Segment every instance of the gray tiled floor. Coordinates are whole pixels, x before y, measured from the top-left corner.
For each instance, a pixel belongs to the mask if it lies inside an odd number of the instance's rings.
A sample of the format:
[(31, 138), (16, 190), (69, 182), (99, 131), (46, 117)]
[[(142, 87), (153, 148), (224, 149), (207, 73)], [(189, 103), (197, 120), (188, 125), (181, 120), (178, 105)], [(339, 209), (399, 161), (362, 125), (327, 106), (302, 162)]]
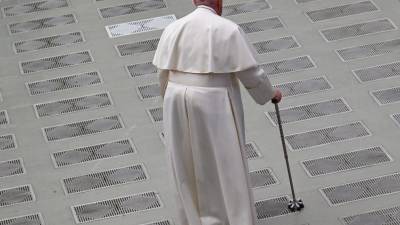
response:
[[(102, 224), (154, 224), (161, 225), (174, 224), (171, 212), (174, 208), (171, 196), (171, 186), (166, 175), (165, 151), (162, 140), (161, 105), (155, 71), (150, 63), (162, 28), (175, 18), (180, 18), (194, 9), (189, 0), (1, 0), (0, 39), (0, 224), (54, 224), (67, 225), (79, 223)], [(288, 145), (292, 147), (290, 154), (296, 190), (307, 206), (301, 213), (289, 213), (285, 207), (290, 191), (272, 105), (258, 106), (243, 92), (246, 117), (247, 147), (251, 176), (260, 224), (278, 225), (367, 225), (400, 224), (400, 188), (399, 171), (400, 103), (399, 50), (400, 2), (396, 0), (267, 0), (225, 0), (225, 16), (241, 25), (259, 52), (258, 58), (274, 84), (283, 90), (285, 98), (281, 105)]]

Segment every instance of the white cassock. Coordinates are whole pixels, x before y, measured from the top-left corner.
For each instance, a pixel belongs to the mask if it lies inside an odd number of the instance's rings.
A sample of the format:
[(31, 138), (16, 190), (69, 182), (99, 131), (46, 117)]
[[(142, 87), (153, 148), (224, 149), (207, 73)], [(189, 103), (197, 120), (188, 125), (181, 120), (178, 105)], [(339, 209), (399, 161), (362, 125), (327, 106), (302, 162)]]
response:
[(256, 213), (249, 175), (248, 163), (245, 154), (245, 138), (243, 109), (238, 79), (239, 79), (257, 103), (264, 104), (273, 97), (274, 91), (265, 73), (258, 65), (254, 57), (255, 51), (249, 44), (244, 33), (238, 25), (216, 14), (214, 10), (205, 6), (199, 6), (195, 11), (169, 25), (164, 31), (161, 37), (153, 62), (158, 67), (162, 95), (164, 99), (163, 106), (163, 119), (169, 169), (169, 174), (176, 188), (175, 193), (177, 212), (174, 216), (178, 225), (256, 225)]

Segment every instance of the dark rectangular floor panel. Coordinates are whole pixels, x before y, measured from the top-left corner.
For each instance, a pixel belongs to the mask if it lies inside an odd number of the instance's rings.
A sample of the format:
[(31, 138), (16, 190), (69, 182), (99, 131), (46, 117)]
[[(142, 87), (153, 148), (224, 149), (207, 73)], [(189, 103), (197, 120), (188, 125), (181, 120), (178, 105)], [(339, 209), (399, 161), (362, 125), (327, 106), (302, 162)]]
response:
[(301, 133), (286, 136), (286, 140), (293, 150), (301, 150), (301, 149), (313, 147), (321, 145), (333, 143), (341, 141), (350, 140), (356, 138), (364, 137), (370, 135), (370, 133), (364, 125), (363, 123), (359, 122), (355, 122), (353, 123), (326, 128), (317, 130)]
[(253, 43), (253, 45), (256, 50), (258, 54), (262, 54), (274, 52), (282, 50), (296, 48), (300, 47), (300, 46), (294, 38), (295, 37), (282, 37), (282, 38), (263, 41), (255, 43)]
[(16, 175), (23, 174), (24, 172), (23, 164), (21, 159), (15, 159), (13, 160), (12, 160), (0, 162), (0, 178), (3, 177), (13, 176)]
[(145, 75), (153, 74), (157, 73), (157, 68), (150, 62), (146, 62), (148, 63), (142, 63), (138, 64), (130, 65), (127, 66), (127, 70), (131, 77), (137, 77)]
[(35, 105), (35, 109), (39, 117), (43, 117), (50, 116), (59, 115), (67, 113), (77, 112), (85, 110), (91, 110), (111, 106), (111, 100), (108, 93), (99, 93), (101, 94), (89, 95), (71, 99), (67, 99), (54, 102), (39, 104)]
[(161, 96), (160, 95), (160, 85), (158, 84), (147, 84), (149, 85), (138, 86), (137, 88), (139, 95), (141, 99), (149, 99), (157, 97)]
[(16, 144), (14, 135), (10, 134), (6, 134), (8, 135), (4, 135), (0, 136), (0, 150), (7, 150), (16, 148)]
[(68, 194), (75, 193), (92, 190), (100, 188), (108, 187), (120, 184), (123, 184), (135, 181), (142, 181), (148, 178), (146, 174), (142, 165), (133, 166), (122, 168), (105, 171), (86, 175), (75, 177), (63, 179), (64, 185)]
[(273, 75), (290, 72), (293, 72), (308, 69), (316, 67), (309, 56), (302, 56), (297, 58), (287, 59), (283, 60), (269, 63), (263, 64), (261, 66), (268, 75)]
[(9, 123), (7, 113), (5, 110), (1, 110), (3, 111), (0, 111), (0, 125), (7, 125)]
[(32, 192), (31, 188), (28, 184), (23, 186), (5, 189), (0, 190), (0, 207), (4, 207), (9, 206), (16, 204), (29, 202), (34, 201), (34, 196)]
[(110, 117), (98, 118), (69, 124), (50, 127), (44, 128), (44, 132), (46, 137), (48, 141), (53, 141), (60, 140), (68, 138), (77, 137), (86, 135), (99, 133), (113, 130), (120, 129), (123, 127), (120, 121), (119, 115), (109, 116)]
[(321, 189), (321, 191), (326, 197), (330, 204), (335, 205), (346, 203), (358, 200), (380, 196), (381, 195), (394, 193), (400, 191), (400, 174), (394, 174), (385, 176), (374, 178), (357, 182), (331, 187)]
[(167, 7), (164, 1), (162, 0), (146, 0), (148, 1), (143, 1), (131, 4), (122, 5), (104, 8), (99, 9), (100, 15), (104, 18), (116, 17), (117, 16), (132, 14), (142, 12), (159, 9)]
[(282, 197), (271, 199), (260, 201), (255, 202), (256, 211), (257, 213), (257, 219), (265, 219), (273, 217), (285, 215), (291, 213), (292, 213), (288, 208), (288, 206), (289, 200), (287, 196), (283, 196), (285, 197)]
[(294, 0), (298, 3), (306, 3), (314, 1), (317, 1), (315, 0)]
[(261, 157), (261, 154), (259, 150), (255, 144), (251, 142), (250, 143), (246, 143), (245, 146), (245, 154), (247, 159), (252, 160), (250, 159), (255, 159)]
[(361, 82), (365, 82), (388, 78), (400, 76), (400, 62), (394, 62), (396, 63), (384, 64), (386, 65), (381, 65), (374, 67), (360, 69), (358, 70), (354, 70), (353, 72), (356, 76)]
[(252, 184), (252, 188), (264, 187), (278, 183), (272, 172), (270, 169), (262, 169), (260, 170), (252, 171), (249, 173), (251, 182)]
[[(323, 9), (312, 11), (307, 12), (306, 14), (311, 20), (315, 22), (330, 19), (342, 17), (347, 16), (354, 15), (362, 13), (375, 11), (379, 9), (370, 1), (363, 1), (361, 2), (353, 3), (330, 8)], [(297, 2), (305, 2), (304, 0), (297, 0)]]
[(153, 17), (145, 19), (140, 20), (136, 20), (122, 23), (109, 25), (105, 27), (106, 30), (109, 37), (112, 38), (122, 37), (128, 35), (132, 35), (140, 33), (149, 32), (151, 31), (162, 30), (170, 24), (176, 20), (176, 16), (173, 14), (167, 15), (157, 17)]
[(31, 95), (37, 95), (50, 93), (58, 91), (66, 90), (74, 88), (85, 87), (102, 83), (101, 77), (98, 72), (94, 71), (94, 72), (83, 73), (69, 76), (62, 77), (30, 83), (27, 84), (27, 86)]
[(392, 115), (392, 117), (399, 126), (400, 126), (400, 114), (396, 114)]
[(392, 161), (391, 157), (380, 147), (371, 148), (355, 151), (337, 155), (316, 159), (306, 161), (302, 162), (303, 166), (304, 166), (310, 176), (316, 176), (349, 170), (374, 165), (380, 164)]
[(270, 7), (266, 0), (253, 0), (243, 3), (242, 3), (231, 5), (224, 6), (223, 11), (223, 16), (230, 16), (245, 13), (260, 11), (262, 10), (269, 9)]
[(173, 223), (167, 220), (163, 221), (153, 222), (149, 223), (143, 224), (141, 225), (173, 225)]
[(84, 41), (83, 36), (81, 32), (70, 32), (72, 33), (63, 34), (52, 36), (44, 37), (36, 39), (16, 42), (14, 44), (14, 48), (16, 52), (16, 53), (20, 53), (33, 51), (37, 50), (57, 47), (67, 45), (79, 43), (81, 43)]
[(400, 51), (400, 39), (396, 39), (392, 40), (381, 42), (364, 45), (358, 46), (342, 49), (336, 50), (339, 56), (345, 61), (353, 60), (370, 57), (380, 55), (386, 54), (394, 52)]
[(41, 1), (30, 3), (25, 4), (6, 7), (3, 8), (4, 15), (7, 17), (13, 16), (24, 15), (30, 13), (38, 12), (43, 11), (59, 8), (68, 7), (68, 3), (67, 0), (47, 0), (45, 1)]
[(37, 72), (54, 69), (79, 65), (93, 62), (92, 56), (89, 51), (83, 51), (81, 52), (73, 53), (64, 55), (60, 55), (52, 57), (44, 58), (32, 61), (20, 62), (20, 66), (22, 74), (27, 74)]
[(396, 207), (378, 210), (361, 214), (345, 217), (341, 219), (345, 225), (369, 225), (367, 224), (376, 225), (399, 225), (400, 223), (400, 217), (399, 219), (400, 211), (400, 206)]
[(147, 110), (149, 115), (151, 119), (154, 123), (161, 122), (163, 121), (163, 109), (162, 107), (158, 107), (156, 108), (152, 108)]
[(16, 217), (4, 220), (0, 220), (0, 225), (44, 225), (44, 224), (41, 218), (40, 214), (31, 214), (33, 215), (28, 215), (24, 216)]
[(274, 87), (280, 89), (284, 97), (288, 97), (293, 96), (305, 94), (332, 89), (333, 88), (329, 83), (325, 77), (315, 77), (317, 78), (313, 78), (305, 80), (296, 81), (285, 83), (274, 85)]
[(45, 18), (29, 21), (10, 24), (8, 25), (11, 33), (12, 34), (27, 32), (28, 32), (36, 30), (40, 30), (48, 28), (60, 26), (77, 23), (77, 22), (73, 14), (66, 14), (68, 15), (64, 15), (58, 16)]
[(260, 20), (257, 20), (249, 22), (241, 23), (238, 24), (243, 30), (246, 34), (264, 31), (277, 29), (279, 28), (283, 28), (284, 26), (279, 17), (273, 17), (271, 18), (264, 19)]
[(393, 30), (396, 29), (396, 28), (389, 19), (381, 19), (379, 20), (371, 21), (337, 28), (326, 29), (321, 31), (322, 35), (324, 36), (327, 41), (334, 41), (349, 38), (376, 33)]
[(122, 140), (108, 143), (104, 143), (96, 145), (79, 148), (71, 150), (64, 151), (53, 153), (53, 158), (57, 167), (59, 167), (76, 164), (82, 163), (95, 160), (109, 158), (126, 155), (127, 154), (135, 153), (135, 149), (133, 147), (131, 143), (128, 139), (124, 139), (126, 140)]
[(156, 51), (159, 41), (158, 37), (157, 39), (153, 39), (142, 41), (132, 43), (117, 45), (116, 47), (121, 57), (122, 56), (126, 56), (138, 54), (141, 53)]
[[(304, 120), (315, 118), (347, 112), (351, 111), (350, 107), (347, 104), (343, 99), (334, 99), (331, 100), (299, 106), (289, 108), (280, 110), (281, 116), (281, 120), (283, 124), (288, 123)], [(276, 112), (270, 111), (267, 113), (275, 125), (277, 125), (277, 117)]]
[(97, 202), (73, 207), (73, 212), (75, 216), (78, 223), (88, 222), (112, 217), (116, 216), (120, 216), (136, 212), (148, 210), (158, 208), (160, 208), (162, 204), (159, 197), (157, 193), (151, 192), (129, 196)]
[(371, 92), (373, 96), (378, 103), (382, 105), (393, 103), (396, 103), (400, 101), (400, 87), (396, 87), (388, 89), (375, 91)]

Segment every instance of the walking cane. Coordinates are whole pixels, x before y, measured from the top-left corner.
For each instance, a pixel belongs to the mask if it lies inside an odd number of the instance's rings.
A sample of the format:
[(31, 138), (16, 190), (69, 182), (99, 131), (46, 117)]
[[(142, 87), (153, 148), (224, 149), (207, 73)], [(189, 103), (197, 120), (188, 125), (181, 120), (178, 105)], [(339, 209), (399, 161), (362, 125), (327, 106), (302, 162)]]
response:
[(299, 211), (304, 208), (304, 204), (302, 200), (300, 199), (296, 199), (295, 194), (292, 178), (289, 162), (288, 157), (283, 130), (280, 115), (278, 103), (276, 101), (272, 100), (275, 106), (276, 113), (280, 132), (281, 140), (283, 147), (284, 155), (286, 162), (287, 170), (288, 172), (291, 189), (292, 195), (292, 200), (289, 201), (288, 206), (289, 210), (293, 212), (295, 211)]

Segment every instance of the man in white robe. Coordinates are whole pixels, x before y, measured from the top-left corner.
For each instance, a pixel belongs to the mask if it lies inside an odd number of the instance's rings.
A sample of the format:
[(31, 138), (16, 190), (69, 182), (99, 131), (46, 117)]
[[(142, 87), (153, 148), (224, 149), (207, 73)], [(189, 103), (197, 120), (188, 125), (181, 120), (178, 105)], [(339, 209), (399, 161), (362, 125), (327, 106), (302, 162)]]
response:
[(177, 225), (255, 225), (257, 219), (249, 175), (248, 163), (245, 153), (245, 140), (243, 110), (238, 79), (258, 104), (264, 104), (272, 99), (278, 103), (281, 98), (281, 92), (273, 88), (263, 70), (259, 67), (255, 57), (255, 51), (249, 43), (244, 33), (238, 25), (222, 17), (222, 0), (194, 0), (197, 10), (167, 26), (161, 37), (153, 62), (159, 70), (161, 93), (163, 100), (163, 119), (170, 177), (176, 189), (174, 194), (177, 209), (175, 217)]

